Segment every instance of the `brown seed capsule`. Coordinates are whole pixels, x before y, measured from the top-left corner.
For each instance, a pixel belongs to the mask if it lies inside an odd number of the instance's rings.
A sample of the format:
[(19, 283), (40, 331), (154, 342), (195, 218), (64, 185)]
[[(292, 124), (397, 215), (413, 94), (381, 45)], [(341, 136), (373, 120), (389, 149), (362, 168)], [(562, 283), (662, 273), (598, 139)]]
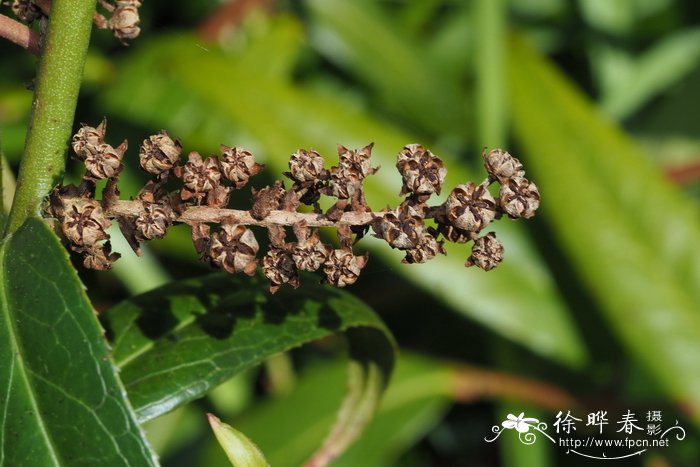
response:
[(33, 0), (14, 0), (12, 3), (11, 8), (15, 16), (21, 21), (28, 24), (32, 22), (42, 16), (41, 10)]
[(108, 144), (104, 143), (97, 145), (93, 151), (86, 151), (86, 155), (84, 163), (90, 179), (97, 180), (116, 177), (122, 169), (121, 161), (127, 148), (127, 141), (125, 140), (121, 145), (115, 148)]
[(135, 220), (136, 233), (139, 240), (148, 240), (159, 239), (164, 237), (171, 223), (170, 218), (172, 214), (172, 210), (170, 206), (166, 204), (147, 203), (143, 202), (143, 209)]
[(227, 224), (223, 224), (220, 232), (212, 234), (208, 254), (212, 263), (230, 273), (243, 272), (251, 277), (254, 274), (257, 264), (255, 257), (259, 249), (259, 246), (252, 231), (243, 225)]
[(303, 186), (318, 182), (324, 173), (324, 160), (322, 156), (313, 149), (309, 151), (303, 149), (299, 149), (290, 157), (289, 164), (290, 172), (286, 174), (293, 180)]
[(172, 168), (179, 159), (182, 151), (182, 146), (179, 140), (173, 141), (165, 130), (161, 130), (157, 135), (152, 135), (142, 143), (139, 153), (140, 165), (143, 170), (149, 173), (156, 175), (166, 172)]
[(501, 208), (512, 218), (529, 218), (533, 217), (540, 204), (540, 195), (536, 185), (523, 177), (515, 177), (508, 180), (501, 186), (499, 199)]
[(512, 156), (507, 152), (500, 149), (493, 149), (488, 153), (484, 150), (483, 155), (484, 161), (484, 165), (488, 173), (502, 182), (513, 177), (521, 177), (525, 174), (522, 163), (516, 158)]
[(264, 166), (255, 162), (255, 157), (251, 152), (245, 149), (236, 147), (231, 147), (220, 145), (223, 155), (223, 157), (220, 162), (223, 174), (229, 180), (233, 183), (238, 190), (247, 184), (250, 177), (255, 175), (261, 171)]
[(344, 200), (352, 198), (357, 191), (361, 189), (361, 178), (358, 176), (357, 171), (345, 165), (333, 166), (330, 171), (330, 181), (329, 186), (322, 189), (321, 191), (325, 194), (336, 197), (339, 199)]
[(442, 161), (430, 151), (425, 149), (420, 144), (411, 144), (405, 146), (402, 151), (398, 154), (396, 166), (402, 176), (403, 184), (400, 195), (411, 193), (422, 195), (426, 195), (434, 193), (439, 194), (447, 172)]
[(450, 224), (439, 223), (437, 229), (438, 232), (443, 235), (446, 240), (453, 243), (466, 243), (477, 238), (477, 233), (463, 230), (457, 228)]
[(434, 236), (425, 232), (415, 248), (406, 251), (406, 255), (402, 262), (410, 264), (417, 263), (423, 263), (435, 257), (439, 253), (446, 254), (442, 241), (438, 241)]
[(475, 185), (472, 181), (467, 184), (458, 185), (450, 194), (445, 204), (445, 208), (448, 220), (458, 229), (475, 232), (479, 231), (495, 218), (495, 201), (487, 189), (485, 185)]
[(332, 249), (330, 246), (322, 243), (318, 234), (318, 230), (314, 232), (306, 241), (295, 244), (293, 251), (293, 259), (298, 269), (312, 272), (317, 270), (324, 264)]
[(404, 202), (399, 208), (392, 212), (387, 213), (383, 216), (375, 220), (372, 224), (372, 228), (376, 232), (375, 237), (384, 239), (393, 248), (404, 250), (416, 248), (423, 236), (424, 229), (423, 216), (415, 209)]
[(263, 272), (267, 278), (271, 281), (270, 292), (275, 293), (281, 285), (288, 283), (296, 289), (299, 285), (299, 280), (297, 268), (291, 251), (286, 249), (278, 248), (271, 248), (263, 259)]
[(201, 155), (195, 151), (188, 154), (188, 161), (183, 168), (182, 175), (183, 182), (186, 188), (195, 195), (201, 195), (210, 191), (220, 184), (221, 174), (217, 158), (213, 157), (208, 157), (203, 160)]
[(76, 134), (72, 137), (72, 148), (80, 160), (84, 160), (92, 153), (97, 152), (97, 146), (103, 143), (106, 130), (106, 118), (96, 128), (83, 124)]
[(356, 256), (350, 250), (340, 249), (334, 249), (331, 253), (326, 261), (324, 268), (325, 277), (324, 281), (338, 287), (344, 287), (357, 281), (361, 271), (366, 266), (368, 259), (368, 255)]
[(96, 270), (108, 270), (112, 268), (113, 264), (120, 256), (118, 253), (111, 253), (111, 248), (108, 241), (103, 245), (96, 246), (88, 251), (84, 257), (83, 264), (85, 268)]
[(338, 145), (338, 150), (340, 165), (345, 167), (345, 169), (349, 171), (357, 178), (361, 180), (370, 175), (374, 174), (379, 168), (372, 168), (370, 158), (374, 142), (370, 144), (360, 149), (350, 150), (341, 145)]
[(131, 0), (127, 1), (121, 0), (116, 0), (116, 9), (113, 11), (112, 16), (108, 21), (107, 27), (113, 31), (114, 36), (123, 43), (127, 40), (135, 39), (140, 34), (140, 30), (139, 26), (140, 20), (138, 9), (141, 5), (141, 2), (137, 0)]
[(477, 239), (472, 248), (472, 253), (465, 264), (468, 267), (475, 265), (480, 268), (488, 271), (494, 268), (502, 261), (504, 249), (502, 244), (496, 239), (495, 233), (491, 232), (486, 235)]
[(253, 190), (253, 205), (250, 210), (251, 216), (256, 219), (261, 220), (268, 216), (272, 210), (277, 210), (280, 206), (280, 204), (285, 197), (286, 192), (283, 184), (277, 180), (273, 186), (268, 186), (258, 191)]
[(94, 245), (99, 241), (109, 238), (105, 231), (111, 224), (109, 220), (105, 215), (99, 202), (91, 199), (77, 198), (73, 198), (69, 204), (64, 205), (64, 216), (61, 222), (62, 231), (66, 237), (73, 245), (80, 246), (90, 247)]

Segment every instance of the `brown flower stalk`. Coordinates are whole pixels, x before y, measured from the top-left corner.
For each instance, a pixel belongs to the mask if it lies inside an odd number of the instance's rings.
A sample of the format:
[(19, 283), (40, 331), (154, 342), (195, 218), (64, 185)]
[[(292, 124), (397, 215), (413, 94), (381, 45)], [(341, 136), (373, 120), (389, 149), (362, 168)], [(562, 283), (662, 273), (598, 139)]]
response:
[[(96, 127), (83, 125), (73, 137), (72, 147), (77, 159), (84, 163), (86, 171), (80, 186), (57, 187), (51, 198), (50, 213), (57, 218), (72, 249), (85, 255), (84, 266), (96, 269), (109, 269), (118, 256), (110, 251), (106, 229), (114, 219), (136, 253), (140, 255), (140, 242), (164, 237), (172, 224), (185, 223), (191, 225), (193, 242), (203, 261), (231, 273), (242, 272), (252, 276), (258, 265), (271, 282), (272, 293), (285, 284), (299, 286), (299, 271), (324, 271), (324, 281), (340, 287), (354, 283), (367, 263), (368, 255), (355, 255), (352, 245), (372, 228), (374, 236), (405, 252), (404, 263), (421, 263), (445, 253), (444, 241), (462, 243), (473, 241), (472, 253), (464, 264), (490, 270), (501, 262), (504, 248), (493, 233), (480, 234), (490, 223), (505, 214), (512, 218), (531, 218), (539, 206), (540, 198), (536, 185), (525, 178), (521, 162), (498, 148), (483, 154), (488, 177), (478, 185), (471, 182), (454, 187), (444, 203), (432, 206), (427, 204), (432, 195), (441, 191), (446, 174), (443, 162), (430, 151), (417, 144), (406, 145), (398, 155), (396, 166), (402, 177), (401, 195), (406, 196), (399, 206), (374, 212), (365, 201), (363, 180), (377, 171), (371, 164), (372, 144), (354, 151), (338, 145), (338, 164), (326, 169), (324, 158), (317, 151), (300, 149), (291, 156), (285, 176), (293, 182), (288, 189), (280, 180), (259, 190), (251, 189), (252, 203), (249, 209), (233, 209), (228, 206), (231, 192), (243, 188), (263, 167), (249, 150), (221, 145), (222, 156), (204, 156), (192, 151), (185, 162), (181, 160), (182, 144), (163, 131), (144, 140), (139, 151), (140, 167), (152, 177), (133, 200), (120, 200), (117, 185), (127, 141), (115, 147), (105, 141), (106, 125), (105, 120)], [(250, 226), (266, 228), (271, 243), (268, 252), (258, 259), (260, 247)], [(335, 227), (341, 244), (337, 248), (322, 242), (317, 227)], [(318, 202), (322, 195), (337, 199), (331, 208), (323, 213)], [(107, 179), (100, 201), (95, 200), (96, 181)], [(488, 189), (495, 182), (501, 186), (496, 198)], [(167, 191), (173, 180), (179, 180), (180, 190)], [(314, 207), (312, 212), (298, 212), (302, 204)]]

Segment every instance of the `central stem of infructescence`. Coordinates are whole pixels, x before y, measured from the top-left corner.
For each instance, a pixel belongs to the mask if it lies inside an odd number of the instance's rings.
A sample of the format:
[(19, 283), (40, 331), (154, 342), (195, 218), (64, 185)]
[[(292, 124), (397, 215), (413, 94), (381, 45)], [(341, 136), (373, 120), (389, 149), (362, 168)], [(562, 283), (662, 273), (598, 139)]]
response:
[(48, 29), (39, 63), (29, 128), (19, 171), (16, 191), (5, 234), (11, 233), (18, 229), (28, 217), (39, 215), (44, 201), (51, 190), (62, 181), (66, 158), (65, 154), (70, 136), (92, 27), (92, 19), (96, 4), (96, 0), (53, 0)]

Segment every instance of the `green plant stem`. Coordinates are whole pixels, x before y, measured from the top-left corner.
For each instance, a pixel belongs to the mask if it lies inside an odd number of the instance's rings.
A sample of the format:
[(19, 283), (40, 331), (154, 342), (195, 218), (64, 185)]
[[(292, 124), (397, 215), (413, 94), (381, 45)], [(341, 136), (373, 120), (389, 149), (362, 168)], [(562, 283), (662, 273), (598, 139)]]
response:
[(61, 182), (65, 166), (65, 152), (70, 135), (87, 52), (96, 0), (55, 0), (52, 5), (50, 19), (37, 74), (30, 124), (19, 171), (17, 187), (5, 234), (11, 233), (18, 229), (28, 217), (39, 214), (43, 201), (52, 188)]

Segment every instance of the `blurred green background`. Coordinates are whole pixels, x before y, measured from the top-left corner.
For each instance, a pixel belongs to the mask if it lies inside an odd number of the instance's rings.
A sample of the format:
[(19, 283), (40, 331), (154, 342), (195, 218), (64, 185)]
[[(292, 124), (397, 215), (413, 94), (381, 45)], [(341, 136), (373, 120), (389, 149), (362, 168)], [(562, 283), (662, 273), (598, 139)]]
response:
[[(373, 258), (351, 291), (372, 306), (390, 326), (402, 350), (397, 371), (377, 418), (337, 466), (586, 466), (599, 462), (570, 454), (542, 438), (527, 447), (510, 431), (491, 444), (484, 440), (508, 413), (524, 413), (551, 424), (561, 409), (584, 419), (578, 431), (584, 438), (586, 413), (607, 409), (611, 439), (622, 437), (615, 422), (630, 409), (644, 426), (647, 411), (662, 411), (664, 428), (677, 422), (686, 429), (686, 439), (615, 464), (652, 467), (700, 465), (700, 6), (694, 0), (247, 0), (146, 2), (142, 7), (141, 36), (128, 47), (121, 46), (105, 31), (94, 30), (76, 121), (95, 124), (107, 115), (109, 143), (131, 142), (120, 186), (123, 196), (134, 196), (145, 179), (138, 171), (137, 146), (161, 128), (182, 139), (185, 149), (216, 154), (219, 144), (249, 147), (268, 168), (252, 183), (258, 188), (279, 177), (296, 148), (315, 148), (333, 162), (336, 142), (355, 148), (375, 141), (375, 159), (383, 168), (366, 183), (370, 205), (377, 209), (398, 204), (401, 183), (393, 158), (405, 144), (420, 142), (447, 161), (449, 187), (486, 176), (480, 162), (483, 147), (504, 147), (523, 161), (529, 177), (541, 188), (542, 206), (533, 222), (501, 220), (494, 227), (506, 248), (504, 264), (489, 273), (462, 267), (469, 249), (447, 244), (448, 254), (423, 265), (400, 265), (400, 255), (371, 237), (361, 241), (357, 250), (370, 249)], [(145, 425), (150, 439), (167, 466), (228, 465), (206, 424), (205, 411), (211, 411), (258, 443), (273, 466), (298, 465), (319, 444), (332, 420), (346, 381), (341, 341), (328, 339), (269, 360), (263, 368), (237, 376), (203, 399)], [(186, 228), (178, 226), (137, 260), (115, 234), (115, 247), (125, 255), (110, 273), (79, 271), (98, 310), (170, 280), (208, 273), (198, 262)], [(0, 142), (10, 171), (17, 169), (26, 131), (36, 59), (5, 41), (0, 46)], [(240, 193), (234, 204), (247, 208), (249, 193)], [(69, 164), (69, 179), (80, 178), (78, 165)]]

